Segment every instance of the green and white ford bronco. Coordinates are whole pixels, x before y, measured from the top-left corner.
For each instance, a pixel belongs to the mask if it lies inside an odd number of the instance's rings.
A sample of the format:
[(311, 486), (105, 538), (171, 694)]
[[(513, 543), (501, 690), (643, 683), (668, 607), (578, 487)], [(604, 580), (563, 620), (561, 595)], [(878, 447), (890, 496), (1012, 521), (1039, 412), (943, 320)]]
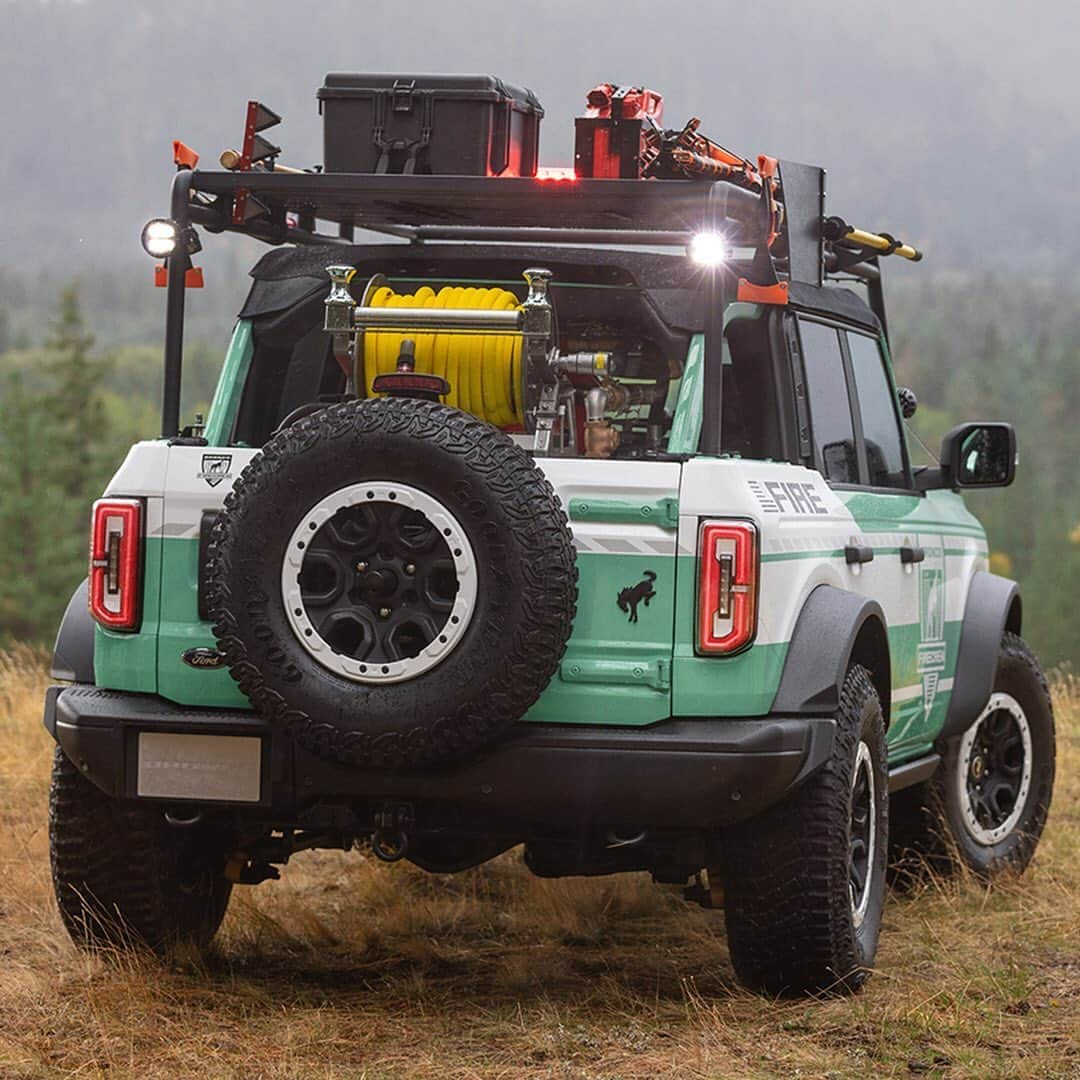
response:
[[(1053, 713), (1043, 673), (1022, 639), (1018, 586), (987, 571), (987, 538), (960, 491), (1012, 482), (1016, 441), (1007, 423), (966, 423), (945, 437), (938, 467), (912, 468), (903, 423), (916, 401), (892, 379), (879, 261), (914, 249), (825, 216), (822, 170), (764, 158), (731, 176), (680, 166), (687, 133), (634, 129), (669, 165), (651, 179), (587, 172), (568, 177), (282, 170), (251, 136), (275, 118), (254, 102), (239, 167), (201, 171), (181, 145), (169, 216), (143, 230), (147, 251), (164, 258), (167, 304), (163, 437), (134, 445), (93, 511), (89, 578), (73, 598), (59, 631), (44, 723), (57, 744), (50, 810), (53, 876), (62, 919), (80, 944), (208, 942), (222, 920), (233, 884), (262, 882), (299, 849), (367, 845), (382, 860), (405, 858), (435, 873), (463, 871), (521, 843), (530, 870), (544, 877), (642, 870), (725, 912), (732, 962), (746, 985), (784, 993), (857, 989), (874, 964), (889, 862), (911, 856), (988, 875), (1029, 862), (1046, 819), (1054, 775)], [(197, 230), (242, 232), (278, 246), (256, 264), (206, 421), (179, 430), (184, 288), (192, 283)], [(391, 234), (389, 242), (354, 244), (353, 227)]]

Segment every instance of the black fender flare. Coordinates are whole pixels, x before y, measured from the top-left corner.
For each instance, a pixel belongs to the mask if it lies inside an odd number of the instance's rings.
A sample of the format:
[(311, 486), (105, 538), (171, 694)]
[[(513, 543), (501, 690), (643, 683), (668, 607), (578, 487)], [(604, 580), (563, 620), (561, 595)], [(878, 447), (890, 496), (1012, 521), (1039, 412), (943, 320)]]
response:
[(95, 624), (89, 612), (88, 601), (88, 582), (85, 578), (72, 595), (60, 624), (55, 642), (50, 674), (52, 678), (69, 682), (94, 684), (94, 630)]
[(876, 601), (834, 586), (823, 584), (816, 587), (807, 598), (796, 622), (772, 710), (777, 715), (808, 714), (830, 715), (838, 711), (844, 679), (853, 660), (867, 667), (879, 695), (886, 724), (889, 720), (891, 700), (891, 662), (884, 613)]
[(960, 734), (982, 711), (991, 693), (1003, 635), (1006, 630), (1019, 634), (1021, 629), (1022, 612), (1019, 588), (1016, 582), (984, 571), (977, 571), (972, 577), (967, 593), (959, 641), (953, 687), (945, 721), (938, 738), (948, 739)]

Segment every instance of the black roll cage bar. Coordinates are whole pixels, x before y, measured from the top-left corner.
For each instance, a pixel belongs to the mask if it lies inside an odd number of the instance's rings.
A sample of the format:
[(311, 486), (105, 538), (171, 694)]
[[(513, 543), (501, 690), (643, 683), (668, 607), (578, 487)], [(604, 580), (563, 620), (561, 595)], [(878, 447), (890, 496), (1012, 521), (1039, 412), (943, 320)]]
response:
[[(186, 274), (197, 246), (185, 243), (195, 224), (212, 233), (239, 232), (273, 245), (350, 243), (357, 227), (415, 242), (455, 240), (598, 245), (604, 244), (684, 247), (696, 232), (722, 233), (730, 245), (756, 248), (752, 274), (772, 279), (753, 283), (769, 286), (790, 266), (814, 268), (817, 285), (831, 269), (840, 269), (836, 252), (825, 252), (821, 241), (824, 171), (781, 162), (781, 186), (786, 166), (800, 198), (784, 201), (785, 225), (780, 244), (788, 256), (775, 259), (766, 244), (762, 197), (725, 181), (493, 178), (469, 176), (436, 176), (179, 169), (171, 186), (170, 214), (181, 240), (165, 261), (167, 277), (162, 435), (170, 439), (179, 432)], [(704, 417), (700, 449), (705, 454), (720, 454), (721, 378), (724, 297), (735, 285), (730, 269), (722, 264), (702, 272), (705, 308)], [(847, 252), (842, 272), (868, 281), (872, 308), (885, 326), (876, 256), (853, 263)], [(233, 221), (239, 194), (259, 212), (240, 224)], [(337, 225), (337, 236), (316, 231), (319, 220)]]

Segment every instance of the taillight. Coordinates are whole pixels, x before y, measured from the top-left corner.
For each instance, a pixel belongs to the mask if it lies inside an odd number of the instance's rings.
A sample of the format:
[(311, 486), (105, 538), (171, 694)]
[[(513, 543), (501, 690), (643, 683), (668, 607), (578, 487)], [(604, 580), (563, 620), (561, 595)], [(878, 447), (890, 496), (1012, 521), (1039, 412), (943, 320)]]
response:
[(94, 504), (92, 514), (89, 577), (89, 604), (91, 615), (102, 625), (110, 629), (132, 631), (139, 627), (142, 555), (142, 503), (134, 499), (101, 499)]
[(751, 642), (755, 634), (757, 613), (758, 539), (756, 527), (748, 521), (704, 522), (700, 530), (697, 652), (704, 654), (728, 654), (740, 650)]

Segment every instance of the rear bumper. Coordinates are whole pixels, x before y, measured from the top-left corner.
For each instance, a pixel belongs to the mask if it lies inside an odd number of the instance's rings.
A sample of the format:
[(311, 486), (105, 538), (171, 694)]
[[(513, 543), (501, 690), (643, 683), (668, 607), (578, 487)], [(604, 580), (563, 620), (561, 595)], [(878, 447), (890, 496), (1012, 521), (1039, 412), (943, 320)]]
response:
[(413, 803), (421, 814), (446, 825), (480, 823), (486, 827), (596, 825), (706, 830), (747, 818), (774, 804), (823, 764), (833, 748), (833, 721), (823, 717), (771, 717), (756, 719), (673, 718), (645, 728), (520, 724), (505, 739), (477, 760), (447, 769), (396, 773), (369, 773), (328, 763), (292, 743), (251, 712), (190, 709), (153, 696), (76, 686), (48, 689), (44, 724), (70, 758), (103, 790), (118, 798), (146, 798), (145, 762), (140, 780), (140, 740), (144, 734), (203, 735), (191, 745), (214, 746), (206, 737), (221, 736), (259, 741), (247, 744), (257, 758), (257, 781), (244, 802), (228, 797), (198, 778), (206, 758), (173, 764), (196, 796), (158, 798), (170, 804), (227, 807), (252, 817), (295, 823), (315, 805), (378, 803), (389, 800)]

